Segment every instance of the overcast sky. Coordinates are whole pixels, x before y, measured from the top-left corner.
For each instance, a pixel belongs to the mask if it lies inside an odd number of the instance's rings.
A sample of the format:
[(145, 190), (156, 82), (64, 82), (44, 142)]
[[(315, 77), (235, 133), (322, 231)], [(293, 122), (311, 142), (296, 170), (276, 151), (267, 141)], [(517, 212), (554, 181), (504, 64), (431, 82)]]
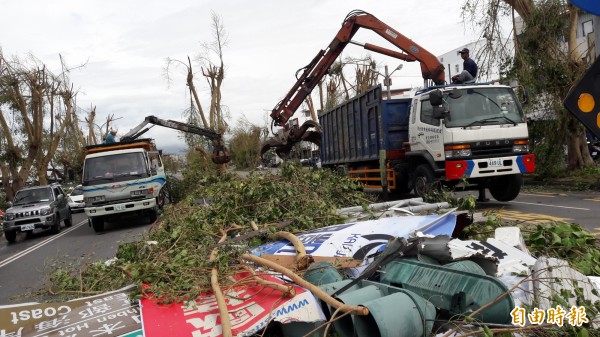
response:
[[(103, 122), (109, 113), (120, 118), (115, 125), (121, 135), (143, 120), (144, 116), (153, 115), (166, 119), (183, 120), (182, 113), (189, 105), (189, 95), (185, 85), (184, 69), (177, 71), (170, 86), (162, 74), (166, 58), (185, 60), (187, 56), (194, 57), (201, 51), (200, 43), (212, 41), (211, 10), (222, 18), (229, 41), (224, 51), (226, 75), (222, 89), (223, 103), (231, 112), (230, 126), (243, 116), (256, 125), (265, 125), (268, 114), (295, 83), (295, 71), (310, 62), (320, 49), (325, 49), (338, 31), (345, 16), (354, 8), (367, 11), (437, 56), (473, 41), (477, 35), (461, 22), (459, 0), (345, 1), (319, 0), (289, 1), (285, 0), (251, 1), (236, 0), (154, 1), (128, 0), (117, 1), (97, 0), (65, 1), (0, 0), (0, 45), (5, 56), (24, 56), (31, 53), (48, 65), (55, 74), (59, 72), (59, 53), (71, 67), (85, 62), (86, 66), (71, 73), (71, 81), (79, 91), (77, 105), (84, 110), (97, 106), (97, 121)], [(392, 88), (416, 87), (422, 85), (419, 64), (408, 63), (394, 74)], [(176, 131), (155, 126), (148, 134), (156, 139), (158, 146), (168, 150), (183, 147)], [(371, 31), (361, 30), (353, 39), (396, 49)], [(358, 46), (350, 45), (343, 52), (344, 57), (362, 57), (369, 53)], [(205, 109), (208, 104), (208, 87), (198, 74), (196, 84), (202, 94), (201, 101)], [(393, 69), (403, 62), (385, 56), (373, 55), (381, 64)]]

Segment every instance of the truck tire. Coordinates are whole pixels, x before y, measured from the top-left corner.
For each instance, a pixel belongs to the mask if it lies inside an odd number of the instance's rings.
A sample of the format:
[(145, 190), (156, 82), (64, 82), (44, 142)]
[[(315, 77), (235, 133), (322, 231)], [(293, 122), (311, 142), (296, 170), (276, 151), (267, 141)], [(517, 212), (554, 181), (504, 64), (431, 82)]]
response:
[(71, 227), (73, 223), (72, 218), (72, 214), (70, 210), (69, 211), (68, 216), (64, 220), (65, 227)]
[(419, 197), (424, 198), (431, 187), (435, 179), (434, 171), (426, 164), (422, 164), (417, 167), (415, 171), (414, 186), (414, 190), (415, 194)]
[(507, 175), (498, 177), (493, 179), (488, 188), (492, 197), (498, 201), (505, 202), (511, 201), (515, 199), (518, 195), (520, 191), (523, 181), (521, 174), (516, 174), (512, 175)]
[(166, 200), (166, 194), (164, 188), (160, 190), (159, 194), (156, 199), (157, 206), (161, 209), (164, 207)]
[(99, 233), (104, 231), (104, 219), (101, 217), (91, 217), (90, 220), (93, 228), (95, 232)]
[(51, 233), (56, 234), (60, 233), (61, 229), (61, 222), (60, 215), (61, 214), (57, 213), (54, 218), (54, 222), (51, 227)]
[(6, 239), (9, 243), (14, 243), (16, 240), (16, 231), (6, 231), (5, 230), (4, 235)]

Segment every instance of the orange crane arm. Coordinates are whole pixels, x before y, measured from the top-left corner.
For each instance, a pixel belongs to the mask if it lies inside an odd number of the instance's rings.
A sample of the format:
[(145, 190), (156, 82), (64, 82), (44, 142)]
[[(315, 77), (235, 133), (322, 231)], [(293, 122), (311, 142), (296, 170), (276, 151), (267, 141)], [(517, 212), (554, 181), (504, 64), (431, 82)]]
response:
[(348, 43), (355, 43), (350, 40), (360, 28), (365, 28), (373, 31), (390, 42), (404, 53), (391, 50), (370, 44), (361, 45), (366, 49), (404, 60), (409, 62), (414, 61), (420, 62), (422, 75), (425, 80), (431, 80), (437, 85), (445, 84), (445, 75), (443, 66), (434, 55), (411, 40), (370, 14), (362, 11), (353, 11), (348, 14), (341, 28), (326, 50), (321, 50), (304, 69), (302, 75), (298, 77), (297, 81), (285, 97), (272, 111), (270, 115), (275, 125), (284, 126), (305, 99), (318, 84), (321, 79), (327, 74), (329, 68), (341, 53)]

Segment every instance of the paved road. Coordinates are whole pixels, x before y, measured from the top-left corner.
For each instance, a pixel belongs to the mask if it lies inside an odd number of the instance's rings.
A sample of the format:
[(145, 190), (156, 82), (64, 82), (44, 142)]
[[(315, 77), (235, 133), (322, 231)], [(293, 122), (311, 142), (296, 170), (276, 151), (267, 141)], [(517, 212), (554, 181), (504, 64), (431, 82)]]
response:
[(45, 277), (60, 265), (66, 266), (71, 264), (75, 267), (94, 262), (114, 257), (120, 244), (138, 239), (148, 226), (147, 218), (129, 218), (119, 223), (107, 223), (103, 233), (96, 233), (88, 225), (87, 217), (83, 213), (73, 214), (74, 225), (70, 228), (62, 227), (61, 233), (54, 235), (48, 231), (37, 233), (31, 237), (27, 237), (23, 234), (19, 234), (16, 243), (8, 244), (4, 238), (0, 238), (0, 305), (32, 301), (31, 296), (28, 292), (40, 288), (46, 283)]
[[(534, 191), (523, 191), (516, 199), (510, 202), (497, 202), (488, 195), (490, 202), (477, 202), (477, 210), (482, 212), (495, 210), (497, 216), (503, 219), (513, 221), (526, 221), (530, 223), (544, 223), (554, 221), (561, 221), (578, 223), (596, 235), (600, 235), (600, 193), (596, 192), (556, 192)], [(470, 192), (476, 196), (477, 192)]]

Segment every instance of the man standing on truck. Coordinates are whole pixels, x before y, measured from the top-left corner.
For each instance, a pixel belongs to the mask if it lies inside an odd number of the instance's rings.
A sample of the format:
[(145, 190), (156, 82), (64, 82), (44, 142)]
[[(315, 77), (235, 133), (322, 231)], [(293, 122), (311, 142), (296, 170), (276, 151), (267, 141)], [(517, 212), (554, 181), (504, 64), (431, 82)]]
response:
[(113, 129), (112, 128), (106, 137), (105, 142), (107, 144), (114, 143), (116, 142), (115, 137), (117, 131)]
[(463, 65), (463, 71), (459, 74), (452, 77), (452, 83), (458, 84), (463, 83), (473, 83), (477, 75), (478, 67), (476, 63), (469, 56), (470, 52), (468, 48), (464, 48), (458, 52), (463, 60), (464, 60)]

